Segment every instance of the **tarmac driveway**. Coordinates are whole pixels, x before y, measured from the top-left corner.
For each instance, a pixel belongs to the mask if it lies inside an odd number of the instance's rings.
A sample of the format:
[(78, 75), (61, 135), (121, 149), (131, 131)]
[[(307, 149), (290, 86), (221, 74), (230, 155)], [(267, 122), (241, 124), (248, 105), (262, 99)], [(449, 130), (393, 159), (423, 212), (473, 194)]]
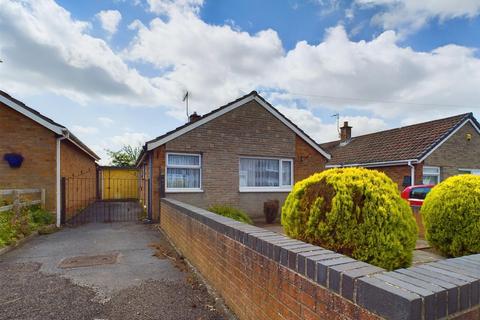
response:
[(205, 288), (188, 269), (181, 258), (175, 255), (174, 251), (159, 231), (152, 226), (132, 222), (128, 223), (107, 223), (89, 224), (74, 228), (67, 228), (50, 235), (37, 237), (23, 246), (0, 257), (0, 319), (223, 319), (223, 315), (215, 309), (215, 300), (210, 296)]

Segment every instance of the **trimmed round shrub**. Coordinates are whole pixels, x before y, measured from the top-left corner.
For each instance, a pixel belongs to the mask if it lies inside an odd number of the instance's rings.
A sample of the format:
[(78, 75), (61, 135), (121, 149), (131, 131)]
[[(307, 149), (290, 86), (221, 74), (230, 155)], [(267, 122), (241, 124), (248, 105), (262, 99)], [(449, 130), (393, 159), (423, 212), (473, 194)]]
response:
[(231, 218), (237, 221), (243, 222), (249, 224), (253, 224), (253, 223), (250, 217), (243, 211), (234, 207), (226, 205), (213, 205), (208, 208), (208, 210), (212, 212), (226, 217)]
[(428, 194), (421, 208), (421, 213), (425, 229), (425, 236), (429, 243), (443, 254), (450, 257), (454, 257), (466, 255), (480, 253), (480, 176), (470, 175), (459, 175), (448, 178), (433, 188)]
[(411, 210), (406, 201), (401, 198), (396, 184), (382, 172), (360, 168), (341, 168), (327, 170), (313, 175), (308, 178), (297, 183), (287, 198), (282, 209), (282, 224), (288, 236), (320, 246), (335, 251), (389, 270), (410, 266), (418, 232), (417, 226)]

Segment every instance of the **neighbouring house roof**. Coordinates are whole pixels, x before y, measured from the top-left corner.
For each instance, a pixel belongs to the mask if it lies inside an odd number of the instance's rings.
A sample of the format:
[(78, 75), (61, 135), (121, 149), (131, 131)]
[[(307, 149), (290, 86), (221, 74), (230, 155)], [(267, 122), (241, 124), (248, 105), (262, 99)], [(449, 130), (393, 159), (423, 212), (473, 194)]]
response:
[(142, 160), (145, 154), (145, 151), (149, 151), (158, 147), (212, 120), (249, 102), (254, 100), (258, 103), (293, 131), (311, 146), (329, 160), (331, 155), (326, 151), (301, 129), (275, 108), (267, 101), (255, 91), (252, 92), (218, 108), (202, 116), (194, 122), (187, 123), (152, 140), (146, 142), (143, 150), (139, 157), (137, 164)]
[(92, 158), (96, 160), (100, 160), (100, 157), (97, 155), (63, 125), (57, 123), (51, 119), (43, 115), (37, 111), (26, 105), (22, 102), (12, 97), (4, 91), (0, 90), (0, 102), (1, 102), (8, 106), (27, 117), (38, 123), (44, 127), (52, 131), (56, 134), (60, 136), (64, 136), (71, 142)]
[(480, 134), (480, 125), (471, 112), (446, 118), (431, 121), (373, 133), (352, 138), (346, 142), (339, 140), (321, 144), (323, 148), (332, 154), (332, 159), (327, 163), (327, 167), (366, 165), (379, 166), (412, 161), (412, 163), (421, 162), (460, 128), (465, 124), (470, 122)]

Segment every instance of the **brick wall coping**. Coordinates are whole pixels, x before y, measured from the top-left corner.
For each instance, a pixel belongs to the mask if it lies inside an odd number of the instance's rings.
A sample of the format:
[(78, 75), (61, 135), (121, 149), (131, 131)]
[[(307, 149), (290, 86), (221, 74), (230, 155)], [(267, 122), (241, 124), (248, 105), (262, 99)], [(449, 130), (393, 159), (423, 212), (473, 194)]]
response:
[(236, 221), (173, 199), (163, 198), (161, 204), (170, 206), (222, 234), (248, 247), (262, 255), (280, 264), (364, 308), (387, 319), (440, 319), (457, 315), (466, 310), (480, 307), (480, 254), (473, 255), (439, 261), (408, 268), (388, 271), (329, 250), (281, 235), (277, 233)]

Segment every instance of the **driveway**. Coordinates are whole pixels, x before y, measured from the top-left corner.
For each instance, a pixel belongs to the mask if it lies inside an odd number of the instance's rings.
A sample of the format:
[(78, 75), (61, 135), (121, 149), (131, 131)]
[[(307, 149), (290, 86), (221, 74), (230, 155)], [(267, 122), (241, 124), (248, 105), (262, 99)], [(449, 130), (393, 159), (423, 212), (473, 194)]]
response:
[(38, 237), (23, 246), (0, 257), (0, 319), (224, 319), (223, 315), (215, 309), (215, 300), (208, 293), (206, 289), (187, 268), (181, 257), (176, 256), (175, 252), (159, 231), (153, 226), (131, 222), (129, 223), (107, 223), (89, 224), (74, 228), (67, 228), (53, 234)]

